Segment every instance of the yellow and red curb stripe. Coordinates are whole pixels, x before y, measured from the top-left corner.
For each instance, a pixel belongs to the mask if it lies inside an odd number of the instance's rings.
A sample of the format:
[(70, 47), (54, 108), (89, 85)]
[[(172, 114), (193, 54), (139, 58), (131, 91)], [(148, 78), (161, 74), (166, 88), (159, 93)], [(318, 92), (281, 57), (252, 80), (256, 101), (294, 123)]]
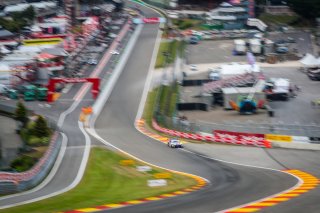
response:
[[(196, 180), (197, 181), (197, 185), (184, 189), (156, 196), (149, 197), (141, 199), (134, 200), (122, 202), (120, 203), (116, 203), (101, 205), (94, 207), (78, 209), (66, 211), (62, 212), (64, 213), (79, 213), (94, 212), (98, 211), (111, 209), (118, 208), (140, 204), (149, 202), (156, 201), (168, 198), (182, 195), (190, 193), (199, 190), (207, 185), (207, 181), (202, 178), (198, 176), (181, 172), (174, 171), (168, 170), (171, 171), (171, 172), (187, 176)], [(152, 133), (145, 128), (145, 124), (144, 120), (138, 120), (136, 123), (137, 129), (144, 134), (156, 140), (166, 143), (168, 142), (169, 138), (165, 137)]]
[(277, 195), (263, 199), (255, 203), (252, 203), (235, 209), (227, 210), (226, 213), (235, 213), (252, 212), (256, 212), (262, 209), (276, 205), (282, 202), (284, 202), (299, 196), (315, 188), (320, 184), (320, 180), (316, 177), (312, 175), (302, 171), (298, 170), (287, 170), (283, 172), (285, 172), (294, 176), (301, 180), (301, 184), (296, 187), (293, 189)]
[(192, 177), (195, 178), (198, 182), (199, 183), (195, 186), (170, 193), (168, 193), (156, 196), (149, 197), (141, 199), (134, 200), (122, 202), (120, 203), (113, 203), (109, 204), (101, 205), (94, 207), (78, 209), (67, 211), (62, 212), (65, 213), (79, 213), (94, 212), (98, 211), (111, 209), (129, 206), (160, 200), (168, 198), (186, 194), (200, 189), (206, 185), (205, 181), (198, 177)]
[(142, 120), (137, 120), (136, 122), (136, 126), (139, 131), (144, 134), (150, 137), (151, 138), (152, 138), (161, 142), (166, 143), (169, 141), (169, 138), (164, 136), (159, 135), (155, 133), (150, 132), (149, 130), (145, 128), (145, 120), (140, 119)]
[[(226, 213), (233, 213), (252, 212), (256, 212), (264, 208), (270, 207), (289, 200), (301, 195), (315, 188), (320, 184), (320, 180), (316, 177), (312, 176), (312, 175), (302, 171), (298, 170), (287, 170), (283, 171), (294, 176), (301, 180), (301, 184), (289, 191), (269, 197), (253, 203), (237, 208), (226, 211)], [(145, 128), (145, 120), (137, 120), (136, 125), (137, 129), (144, 134), (156, 140), (166, 143), (168, 142), (169, 138), (157, 135), (151, 132)]]

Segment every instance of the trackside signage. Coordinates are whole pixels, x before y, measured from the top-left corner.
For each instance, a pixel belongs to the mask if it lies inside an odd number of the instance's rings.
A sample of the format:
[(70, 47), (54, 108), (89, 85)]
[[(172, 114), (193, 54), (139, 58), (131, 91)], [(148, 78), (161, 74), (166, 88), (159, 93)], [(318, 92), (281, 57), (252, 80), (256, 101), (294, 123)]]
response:
[(270, 134), (266, 134), (265, 136), (267, 140), (273, 141), (276, 142), (292, 142), (292, 136), (284, 135), (278, 135)]
[(158, 179), (156, 180), (148, 180), (148, 186), (151, 187), (157, 187), (166, 186), (167, 184), (167, 180), (163, 179)]
[(150, 24), (165, 23), (166, 21), (166, 19), (162, 17), (151, 17), (147, 18), (134, 18), (132, 19), (133, 23), (138, 24)]
[(214, 130), (214, 137), (217, 139), (228, 141), (233, 142), (231, 141), (238, 142), (244, 142), (244, 143), (249, 141), (256, 142), (260, 142), (262, 143), (265, 139), (264, 134), (247, 133), (235, 132), (219, 130)]

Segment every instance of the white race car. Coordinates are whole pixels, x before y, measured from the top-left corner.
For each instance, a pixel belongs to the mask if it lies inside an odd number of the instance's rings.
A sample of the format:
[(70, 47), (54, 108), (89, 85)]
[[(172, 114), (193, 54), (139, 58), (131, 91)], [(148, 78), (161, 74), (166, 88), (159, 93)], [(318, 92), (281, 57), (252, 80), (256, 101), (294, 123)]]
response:
[(168, 143), (167, 144), (169, 147), (174, 148), (183, 148), (183, 146), (179, 140), (177, 139), (170, 139)]

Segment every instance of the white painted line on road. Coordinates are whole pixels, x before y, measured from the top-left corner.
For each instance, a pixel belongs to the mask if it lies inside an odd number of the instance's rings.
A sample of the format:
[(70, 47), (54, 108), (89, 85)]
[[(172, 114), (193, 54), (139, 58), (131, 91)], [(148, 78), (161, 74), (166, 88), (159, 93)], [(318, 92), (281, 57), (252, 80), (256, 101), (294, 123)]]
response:
[(69, 92), (73, 85), (74, 84), (67, 84), (63, 90), (62, 89), (62, 93), (64, 93), (64, 94)]
[[(61, 133), (62, 137), (63, 137), (61, 147), (55, 163), (47, 177), (45, 178), (43, 182), (34, 188), (30, 190), (24, 192), (18, 193), (11, 195), (0, 197), (0, 201), (1, 200), (12, 198), (19, 196), (25, 195), (36, 192), (37, 191), (45, 187), (53, 178), (61, 164), (63, 158), (66, 150), (68, 140), (67, 136), (63, 133)], [(0, 206), (0, 210), (1, 209), (9, 208), (25, 204), (26, 202), (19, 202), (21, 203), (17, 203), (9, 205), (4, 206)], [(32, 201), (28, 202), (27, 203), (30, 203), (32, 202)]]
[[(80, 122), (78, 122), (79, 127), (82, 133), (84, 134), (86, 143), (86, 147), (85, 147), (83, 156), (77, 175), (73, 182), (70, 185), (63, 189), (49, 194), (32, 199), (21, 202), (14, 204), (6, 206), (1, 206), (2, 209), (17, 206), (27, 204), (35, 202), (42, 200), (59, 195), (68, 191), (74, 188), (81, 180), (83, 176), (87, 163), (89, 157), (90, 151), (91, 140), (89, 136), (86, 132), (83, 127), (83, 124)], [(55, 175), (54, 173), (53, 176)]]
[(64, 122), (66, 116), (75, 110), (75, 108), (79, 105), (80, 101), (81, 100), (78, 100), (76, 101), (65, 111), (60, 115), (57, 125), (60, 129), (61, 128)]
[(233, 162), (223, 160), (206, 156), (201, 154), (196, 153), (189, 150), (183, 149), (181, 150), (204, 158), (218, 161), (224, 163), (230, 164), (247, 167), (262, 169), (267, 170), (284, 173), (284, 174), (293, 176), (295, 178), (298, 180), (297, 184), (288, 189), (285, 190), (261, 199), (257, 200), (244, 204), (226, 209), (216, 212), (214, 213), (222, 213), (227, 212), (232, 209), (236, 209), (256, 203), (266, 199), (274, 197), (278, 195), (286, 193), (295, 189), (299, 187), (303, 184), (303, 181), (298, 177), (292, 174), (289, 174), (280, 170), (275, 169), (266, 167), (262, 167), (258, 166), (244, 164)]

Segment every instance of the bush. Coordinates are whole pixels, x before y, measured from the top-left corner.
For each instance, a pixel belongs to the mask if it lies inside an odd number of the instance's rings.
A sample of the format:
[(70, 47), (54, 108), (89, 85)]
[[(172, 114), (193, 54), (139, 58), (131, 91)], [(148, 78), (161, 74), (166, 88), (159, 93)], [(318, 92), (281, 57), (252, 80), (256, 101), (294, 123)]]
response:
[(47, 124), (47, 122), (42, 116), (38, 116), (37, 121), (36, 119), (35, 124), (32, 130), (32, 134), (38, 137), (46, 137), (50, 136), (50, 130)]
[(193, 23), (191, 22), (181, 22), (183, 23), (179, 24), (179, 29), (183, 30), (193, 27)]
[(41, 138), (41, 144), (44, 145), (48, 145), (50, 141), (50, 138), (48, 137), (45, 137)]
[(10, 166), (18, 172), (21, 172), (29, 170), (36, 162), (36, 160), (31, 157), (27, 156), (22, 156), (12, 161)]
[(23, 141), (23, 142), (27, 142), (29, 140), (30, 134), (28, 129), (24, 128), (20, 131), (20, 136)]
[(42, 138), (37, 137), (32, 135), (33, 136), (30, 136), (27, 142), (28, 145), (33, 146), (38, 146), (42, 145)]

